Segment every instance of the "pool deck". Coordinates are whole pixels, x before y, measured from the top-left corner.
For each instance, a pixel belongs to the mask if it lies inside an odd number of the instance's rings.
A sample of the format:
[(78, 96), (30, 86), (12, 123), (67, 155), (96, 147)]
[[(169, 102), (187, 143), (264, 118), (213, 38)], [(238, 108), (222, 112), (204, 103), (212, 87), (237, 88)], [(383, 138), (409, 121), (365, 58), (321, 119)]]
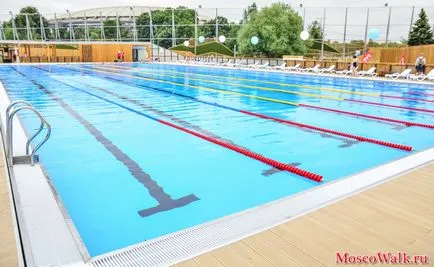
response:
[(2, 142), (0, 141), (0, 208), (0, 266), (6, 266), (10, 267), (19, 266), (20, 261), (19, 260), (17, 250), (17, 245), (15, 233), (14, 228), (14, 222), (15, 218), (12, 215), (12, 211), (10, 199), (10, 185), (8, 179), (7, 171), (5, 165)]
[(194, 266), (294, 266), (336, 266), (336, 252), (347, 252), (352, 255), (374, 255), (379, 252), (406, 252), (410, 255), (428, 255), (432, 267), (434, 256), (434, 163), (432, 162), (424, 166), (377, 186), (265, 231), (175, 265), (179, 267)]

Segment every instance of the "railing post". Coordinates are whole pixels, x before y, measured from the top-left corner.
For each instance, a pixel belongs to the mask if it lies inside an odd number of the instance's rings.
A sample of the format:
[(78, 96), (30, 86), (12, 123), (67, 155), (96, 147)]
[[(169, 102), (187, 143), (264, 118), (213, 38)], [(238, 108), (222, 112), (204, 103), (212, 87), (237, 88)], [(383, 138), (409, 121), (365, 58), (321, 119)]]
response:
[(121, 41), (121, 35), (119, 21), (119, 14), (117, 10), (116, 13), (116, 32), (117, 38), (116, 36), (117, 42)]
[(32, 37), (31, 28), (30, 30), (30, 25), (28, 17), (28, 14), (25, 14), (26, 24), (26, 30), (27, 36), (27, 40), (31, 40), (33, 39)]
[(149, 8), (149, 21), (150, 25), (149, 23), (150, 37), (150, 57), (152, 63), (153, 61), (153, 48), (154, 50), (153, 43), (153, 31), (152, 14), (152, 10), (153, 9)]
[(85, 37), (84, 35), (85, 41), (87, 41), (89, 40), (89, 34), (88, 30), (87, 21), (86, 12), (84, 12), (84, 18), (83, 16), (84, 24), (84, 29)]
[(215, 35), (216, 41), (218, 40), (219, 32), (218, 28), (219, 30), (218, 15), (218, 8), (216, 8), (215, 24)]
[(368, 7), (367, 10), (367, 15), (366, 19), (365, 32), (364, 42), (364, 46), (367, 47), (368, 41), (368, 33), (369, 17), (369, 13), (370, 9)]
[(414, 14), (415, 8), (413, 5), (412, 10), (411, 17), (410, 21), (409, 32), (409, 35), (411, 31), (413, 26)]
[(345, 12), (345, 16), (344, 29), (343, 46), (343, 54), (342, 58), (344, 58), (346, 54), (346, 39), (347, 23), (348, 7), (346, 7)]
[(103, 19), (102, 15), (102, 11), (100, 11), (100, 32), (101, 40), (103, 40), (104, 42), (105, 38), (105, 33)]
[(15, 40), (19, 40), (18, 34), (17, 31), (15, 22), (14, 17), (12, 12), (9, 12), (11, 16), (12, 29), (13, 33), (13, 39)]
[(324, 49), (325, 33), (325, 28), (326, 12), (326, 8), (324, 8), (323, 15), (323, 20), (322, 31), (322, 35), (321, 52), (321, 60), (324, 60)]
[(197, 43), (198, 33), (197, 16), (197, 12), (195, 8), (194, 10), (195, 14), (194, 19), (195, 19), (194, 26), (195, 27), (194, 30), (194, 54), (197, 55)]
[(41, 39), (43, 41), (47, 40), (46, 39), (45, 28), (43, 21), (43, 18), (41, 13), (39, 13), (40, 23)]
[(137, 40), (137, 34), (136, 19), (134, 8), (135, 7), (130, 7), (132, 13), (133, 21), (133, 41), (136, 42)]
[(75, 36), (72, 24), (72, 18), (70, 13), (69, 10), (66, 10), (69, 16), (69, 23), (70, 37), (70, 41), (74, 41), (75, 40)]
[(56, 40), (60, 40), (60, 34), (59, 27), (57, 19), (57, 17), (56, 13), (54, 13), (54, 17), (55, 31), (55, 38)]
[(176, 9), (172, 8), (172, 47), (176, 46), (176, 37), (175, 20), (175, 10)]
[(385, 46), (388, 47), (389, 39), (390, 23), (392, 9), (390, 6), (389, 9), (388, 22), (386, 32), (386, 37)]

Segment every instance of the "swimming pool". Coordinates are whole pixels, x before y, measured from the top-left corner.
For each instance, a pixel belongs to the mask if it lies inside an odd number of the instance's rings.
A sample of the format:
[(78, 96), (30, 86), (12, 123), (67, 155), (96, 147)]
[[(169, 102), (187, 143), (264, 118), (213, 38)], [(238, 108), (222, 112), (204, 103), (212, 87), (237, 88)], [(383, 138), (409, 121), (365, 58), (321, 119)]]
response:
[[(270, 72), (162, 64), (108, 64), (100, 65), (83, 64), (79, 65), (50, 65), (0, 66), (0, 77), (11, 100), (27, 100), (42, 112), (53, 127), (52, 137), (39, 152), (43, 166), (92, 257), (232, 214), (342, 178), (434, 146), (433, 130), (434, 120), (434, 89), (429, 85), (396, 83)], [(38, 127), (37, 120), (23, 113), (21, 119), (27, 131)], [(321, 175), (322, 183), (315, 181)]]

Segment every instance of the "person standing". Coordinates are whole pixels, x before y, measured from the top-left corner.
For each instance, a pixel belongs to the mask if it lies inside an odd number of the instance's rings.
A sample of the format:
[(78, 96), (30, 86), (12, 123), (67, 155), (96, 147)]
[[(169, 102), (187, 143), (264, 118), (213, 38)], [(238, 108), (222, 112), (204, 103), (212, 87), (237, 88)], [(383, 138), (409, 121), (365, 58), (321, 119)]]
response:
[(124, 62), (125, 56), (125, 54), (123, 50), (121, 52), (121, 62)]
[(351, 74), (352, 76), (356, 76), (357, 75), (358, 61), (356, 54), (355, 56), (354, 54), (353, 58), (350, 68)]
[(417, 58), (415, 63), (415, 67), (417, 74), (417, 75), (424, 74), (425, 74), (426, 64), (426, 58), (425, 58), (423, 53), (420, 53), (419, 57)]
[(118, 50), (117, 55), (117, 62), (120, 62), (121, 60), (121, 52), (122, 51)]

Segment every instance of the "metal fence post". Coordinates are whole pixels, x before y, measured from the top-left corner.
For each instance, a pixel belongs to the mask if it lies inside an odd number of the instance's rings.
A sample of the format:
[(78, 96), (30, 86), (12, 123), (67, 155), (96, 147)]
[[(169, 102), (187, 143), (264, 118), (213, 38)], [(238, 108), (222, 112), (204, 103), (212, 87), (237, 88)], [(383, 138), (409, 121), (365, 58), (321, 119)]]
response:
[(4, 32), (3, 26), (0, 22), (0, 40), (6, 40), (6, 38)]
[(152, 14), (152, 10), (153, 9), (149, 8), (149, 21), (150, 25), (149, 23), (150, 37), (150, 53), (151, 63), (153, 60), (153, 48), (154, 50), (153, 41), (153, 31)]
[(41, 13), (39, 13), (40, 23), (40, 24), (41, 40), (44, 41), (46, 40), (45, 29), (43, 21), (43, 18)]
[(390, 23), (392, 9), (390, 6), (389, 9), (388, 22), (386, 32), (386, 37), (385, 46), (388, 47), (389, 39)]
[(116, 37), (118, 42), (121, 41), (120, 25), (119, 24), (119, 14), (117, 10), (116, 12), (116, 33), (117, 37)]
[(365, 48), (366, 47), (368, 43), (368, 33), (369, 17), (369, 13), (370, 9), (368, 7), (367, 12), (366, 22), (365, 29), (364, 44)]
[(324, 56), (324, 49), (325, 33), (325, 28), (326, 12), (326, 8), (324, 8), (323, 15), (323, 20), (322, 31), (322, 35), (321, 52), (321, 60), (323, 60)]
[(176, 46), (176, 38), (175, 21), (175, 10), (176, 9), (172, 8), (172, 47)]
[(198, 32), (197, 17), (197, 13), (196, 9), (194, 9), (195, 15), (194, 17), (195, 21), (194, 25), (195, 27), (194, 32), (195, 30), (194, 35), (194, 54), (197, 55), (197, 38)]
[(14, 40), (18, 40), (18, 38), (19, 40), (18, 35), (15, 23), (14, 17), (12, 12), (9, 12), (11, 16), (12, 27), (13, 35)]
[(347, 19), (348, 11), (348, 7), (346, 7), (345, 12), (345, 18), (344, 29), (343, 46), (343, 53), (342, 57), (343, 59), (346, 55), (346, 40), (347, 24)]
[(56, 40), (60, 40), (60, 36), (59, 25), (58, 26), (57, 16), (55, 12), (54, 14), (54, 18), (55, 34), (55, 38)]
[(215, 37), (217, 41), (218, 39), (219, 34), (219, 30), (218, 15), (218, 8), (216, 8), (215, 24)]
[(410, 22), (409, 33), (409, 36), (411, 31), (412, 31), (414, 16), (415, 7), (413, 5), (412, 10)]
[(84, 23), (84, 27), (85, 37), (84, 35), (85, 41), (87, 41), (89, 40), (89, 34), (87, 25), (87, 21), (86, 12), (84, 12), (84, 18), (83, 16)]
[(66, 10), (68, 14), (69, 18), (69, 23), (70, 37), (70, 41), (71, 41), (75, 40), (75, 36), (72, 24), (72, 18), (70, 13), (69, 10)]
[(137, 40), (137, 34), (136, 19), (134, 8), (135, 7), (130, 7), (132, 13), (133, 21), (133, 41), (136, 42)]
[(100, 29), (101, 39), (104, 40), (105, 40), (105, 33), (103, 19), (102, 15), (102, 11), (100, 11)]
[(28, 14), (25, 14), (26, 24), (26, 30), (27, 36), (27, 40), (31, 40), (33, 39), (32, 37), (31, 28), (30, 30), (30, 25), (28, 17)]

